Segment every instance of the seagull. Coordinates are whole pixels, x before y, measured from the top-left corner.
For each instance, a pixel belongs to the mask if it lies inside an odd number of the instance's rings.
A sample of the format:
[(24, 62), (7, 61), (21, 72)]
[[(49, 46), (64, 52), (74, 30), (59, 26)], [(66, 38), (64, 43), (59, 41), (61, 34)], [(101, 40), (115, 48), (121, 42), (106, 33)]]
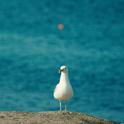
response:
[[(60, 67), (59, 72), (60, 73), (61, 73), (59, 82), (56, 86), (55, 90), (54, 91), (54, 98), (58, 100), (59, 100), (60, 110), (61, 112), (62, 108), (61, 101), (68, 101), (73, 95), (73, 90), (69, 80), (68, 71), (68, 70), (67, 66), (64, 65)], [(66, 110), (66, 104), (65, 106), (65, 112)]]

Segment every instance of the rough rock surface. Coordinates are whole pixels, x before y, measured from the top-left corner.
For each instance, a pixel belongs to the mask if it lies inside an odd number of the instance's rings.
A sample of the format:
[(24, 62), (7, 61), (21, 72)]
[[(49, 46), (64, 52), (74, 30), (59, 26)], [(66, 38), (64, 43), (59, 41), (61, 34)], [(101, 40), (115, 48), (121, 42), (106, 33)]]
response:
[(108, 120), (102, 119), (88, 115), (82, 113), (70, 112), (59, 111), (56, 111), (52, 112), (0, 112), (0, 124), (117, 124), (117, 122), (110, 121)]

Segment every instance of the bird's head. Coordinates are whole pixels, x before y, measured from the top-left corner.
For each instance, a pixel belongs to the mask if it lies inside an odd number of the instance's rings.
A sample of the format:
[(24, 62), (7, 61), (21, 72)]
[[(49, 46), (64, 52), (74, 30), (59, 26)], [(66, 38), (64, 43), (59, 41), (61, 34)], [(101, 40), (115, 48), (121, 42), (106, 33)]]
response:
[(64, 72), (65, 74), (68, 70), (67, 66), (64, 65), (60, 67), (59, 72), (59, 73)]

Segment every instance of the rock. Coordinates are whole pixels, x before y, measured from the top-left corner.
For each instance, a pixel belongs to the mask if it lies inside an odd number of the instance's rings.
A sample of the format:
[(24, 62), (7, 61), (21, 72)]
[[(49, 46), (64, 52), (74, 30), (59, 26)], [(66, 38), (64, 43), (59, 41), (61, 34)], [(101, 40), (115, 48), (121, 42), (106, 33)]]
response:
[(96, 117), (81, 113), (71, 112), (57, 111), (53, 111), (55, 112), (0, 112), (0, 124), (119, 124), (119, 123), (103, 119), (98, 118)]

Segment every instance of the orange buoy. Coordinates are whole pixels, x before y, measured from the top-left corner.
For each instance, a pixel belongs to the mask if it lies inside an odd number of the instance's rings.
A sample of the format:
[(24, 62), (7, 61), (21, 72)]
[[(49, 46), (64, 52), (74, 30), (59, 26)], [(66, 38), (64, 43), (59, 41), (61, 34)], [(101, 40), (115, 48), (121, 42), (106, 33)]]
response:
[(58, 24), (58, 28), (59, 30), (63, 30), (64, 28), (64, 24), (60, 23), (62, 24)]

